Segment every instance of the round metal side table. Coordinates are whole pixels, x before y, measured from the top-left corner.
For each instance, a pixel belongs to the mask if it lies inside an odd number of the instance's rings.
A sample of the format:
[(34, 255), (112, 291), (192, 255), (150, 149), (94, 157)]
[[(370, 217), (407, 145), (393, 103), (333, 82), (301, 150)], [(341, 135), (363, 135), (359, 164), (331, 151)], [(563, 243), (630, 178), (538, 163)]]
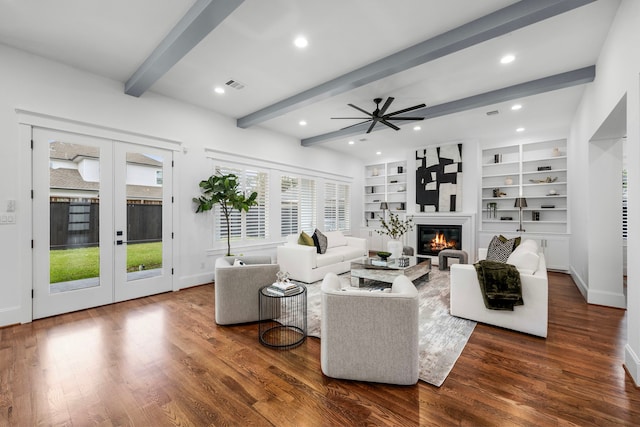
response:
[(261, 344), (273, 348), (285, 350), (293, 348), (299, 345), (305, 340), (307, 332), (307, 290), (304, 285), (298, 284), (298, 289), (287, 295), (281, 295), (272, 291), (269, 286), (262, 287), (259, 292), (259, 339)]

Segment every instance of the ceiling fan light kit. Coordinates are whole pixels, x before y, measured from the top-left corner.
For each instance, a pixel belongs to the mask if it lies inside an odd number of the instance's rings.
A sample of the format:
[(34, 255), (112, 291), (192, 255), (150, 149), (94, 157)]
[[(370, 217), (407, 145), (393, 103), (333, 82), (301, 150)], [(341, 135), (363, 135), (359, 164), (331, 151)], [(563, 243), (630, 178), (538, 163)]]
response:
[(332, 117), (332, 119), (365, 120), (341, 129), (345, 129), (371, 122), (371, 124), (365, 133), (370, 133), (378, 122), (397, 131), (401, 129), (393, 123), (391, 123), (391, 120), (396, 120), (413, 121), (424, 120), (424, 117), (405, 117), (407, 116), (396, 117), (397, 115), (409, 112), (418, 109), (426, 107), (424, 103), (390, 113), (385, 113), (395, 98), (389, 96), (381, 108), (379, 104), (384, 100), (381, 98), (376, 98), (372, 101), (377, 105), (373, 112), (369, 112), (353, 104), (347, 104), (351, 107), (366, 115), (368, 117)]

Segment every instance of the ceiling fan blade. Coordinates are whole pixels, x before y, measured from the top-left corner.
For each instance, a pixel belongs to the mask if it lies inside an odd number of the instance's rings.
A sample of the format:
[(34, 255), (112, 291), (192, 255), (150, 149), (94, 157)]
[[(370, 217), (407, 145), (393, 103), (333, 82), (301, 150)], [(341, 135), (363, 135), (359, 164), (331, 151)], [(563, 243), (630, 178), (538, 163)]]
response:
[(331, 117), (331, 119), (342, 119), (359, 120), (372, 120), (364, 117)]
[(341, 128), (341, 130), (350, 128), (354, 127), (367, 123), (371, 121), (371, 119), (367, 120), (366, 120), (362, 122), (361, 122), (351, 125)]
[(376, 121), (372, 121), (371, 125), (366, 132), (366, 133), (370, 133), (373, 129), (376, 123)]
[(392, 97), (388, 97), (383, 106), (380, 110), (378, 114), (379, 117), (385, 116), (384, 115), (386, 111), (394, 100), (396, 98)]
[(423, 120), (426, 118), (422, 117), (386, 117), (385, 120), (410, 120), (412, 121)]
[(421, 104), (411, 107), (407, 108), (390, 113), (386, 115), (387, 117), (396, 115), (415, 110), (421, 108), (426, 107), (426, 104)]
[(369, 112), (353, 104), (347, 104), (351, 107), (358, 110), (359, 111), (367, 115), (368, 116), (372, 116), (372, 113)]
[(393, 129), (397, 131), (401, 130), (400, 129), (400, 128), (392, 123), (389, 122), (385, 120), (380, 120), (380, 122)]

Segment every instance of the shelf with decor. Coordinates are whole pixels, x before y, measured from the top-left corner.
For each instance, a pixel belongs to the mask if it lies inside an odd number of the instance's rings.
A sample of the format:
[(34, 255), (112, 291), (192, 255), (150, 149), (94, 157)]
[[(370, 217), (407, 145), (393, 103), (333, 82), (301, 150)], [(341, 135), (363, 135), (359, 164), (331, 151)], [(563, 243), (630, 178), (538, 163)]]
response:
[(387, 202), (389, 212), (401, 214), (406, 213), (407, 203), (407, 165), (405, 160), (378, 163), (364, 166), (364, 227), (361, 231), (361, 237), (368, 238), (370, 250), (384, 250), (385, 240), (379, 237), (375, 231), (380, 225), (380, 217), (389, 216), (381, 207), (382, 202)]
[[(565, 235), (569, 232), (567, 204), (567, 163), (566, 140), (553, 140), (551, 141), (520, 143), (498, 147), (483, 148), (481, 156), (481, 165), (482, 177), (480, 185), (481, 195), (481, 205), (479, 211), (483, 213), (480, 222), (480, 232), (492, 232), (513, 233), (517, 232), (521, 213), (523, 228), (529, 232), (556, 235)], [(515, 206), (517, 198), (525, 198), (526, 206), (521, 209)]]

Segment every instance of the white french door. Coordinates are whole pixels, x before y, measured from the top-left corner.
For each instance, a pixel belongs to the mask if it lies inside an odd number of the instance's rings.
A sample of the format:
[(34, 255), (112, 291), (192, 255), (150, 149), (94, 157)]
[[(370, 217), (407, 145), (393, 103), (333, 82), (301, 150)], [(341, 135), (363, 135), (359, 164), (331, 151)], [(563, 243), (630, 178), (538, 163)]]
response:
[(172, 290), (172, 202), (172, 151), (47, 129), (33, 128), (33, 197), (34, 279), (33, 318), (40, 318)]

